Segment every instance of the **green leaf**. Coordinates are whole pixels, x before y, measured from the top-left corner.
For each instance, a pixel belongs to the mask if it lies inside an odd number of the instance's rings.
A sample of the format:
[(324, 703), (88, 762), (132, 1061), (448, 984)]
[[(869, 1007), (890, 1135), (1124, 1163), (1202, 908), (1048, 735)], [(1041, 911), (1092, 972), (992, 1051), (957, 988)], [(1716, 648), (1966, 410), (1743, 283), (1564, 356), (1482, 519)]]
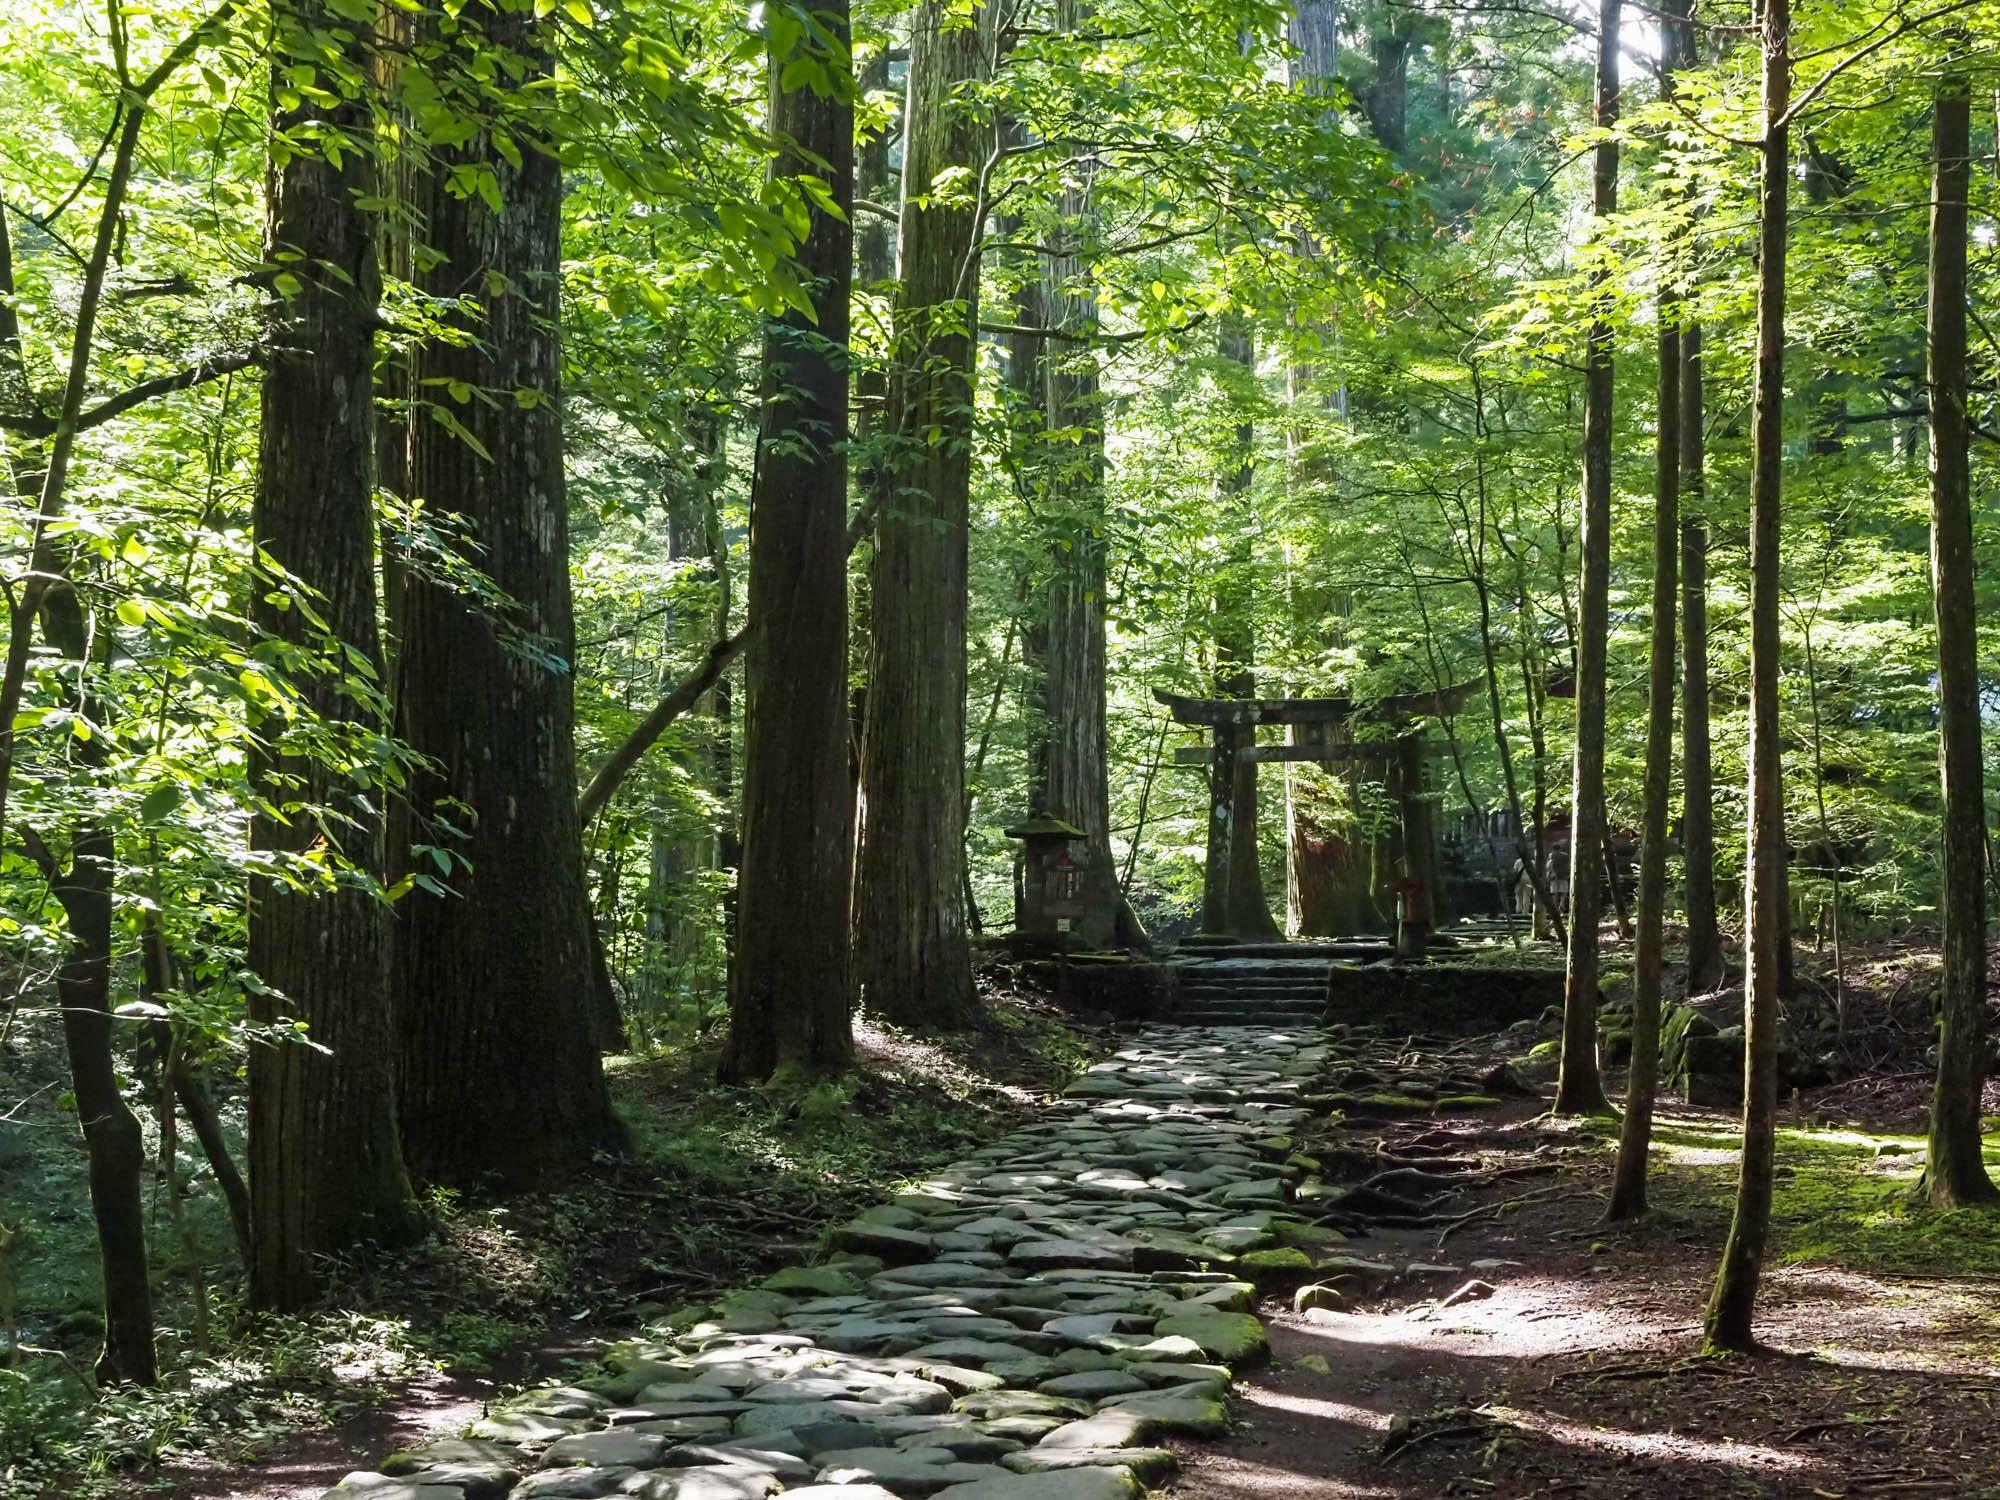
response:
[(180, 806), (183, 798), (183, 790), (178, 783), (169, 781), (156, 784), (142, 799), (139, 808), (139, 814), (141, 821), (152, 825), (162, 822)]

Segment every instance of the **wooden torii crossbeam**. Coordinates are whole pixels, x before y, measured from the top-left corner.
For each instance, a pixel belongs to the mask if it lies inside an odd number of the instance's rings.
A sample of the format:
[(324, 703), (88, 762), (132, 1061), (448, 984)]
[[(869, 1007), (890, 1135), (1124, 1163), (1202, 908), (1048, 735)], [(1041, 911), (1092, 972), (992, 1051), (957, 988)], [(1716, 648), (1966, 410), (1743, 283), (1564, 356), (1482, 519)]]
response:
[[(1174, 765), (1207, 767), (1210, 776), (1209, 859), (1204, 871), (1203, 929), (1230, 936), (1253, 936), (1260, 925), (1268, 931), (1269, 913), (1236, 908), (1260, 904), (1238, 898), (1252, 883), (1235, 879), (1227, 858), (1218, 862), (1215, 852), (1237, 848), (1232, 829), (1239, 769), (1272, 762), (1331, 763), (1337, 761), (1374, 760), (1401, 768), (1404, 869), (1395, 883), (1399, 908), (1398, 951), (1420, 957), (1436, 918), (1436, 819), (1421, 791), (1423, 763), (1432, 753), (1416, 720), (1455, 715), (1478, 684), (1470, 683), (1358, 702), (1350, 697), (1284, 698), (1195, 698), (1155, 689), (1154, 695), (1177, 723), (1211, 730), (1210, 746), (1177, 748)], [(1264, 724), (1327, 728), (1354, 720), (1393, 725), (1400, 731), (1382, 742), (1336, 746), (1324, 742), (1268, 746), (1255, 744), (1256, 728)]]

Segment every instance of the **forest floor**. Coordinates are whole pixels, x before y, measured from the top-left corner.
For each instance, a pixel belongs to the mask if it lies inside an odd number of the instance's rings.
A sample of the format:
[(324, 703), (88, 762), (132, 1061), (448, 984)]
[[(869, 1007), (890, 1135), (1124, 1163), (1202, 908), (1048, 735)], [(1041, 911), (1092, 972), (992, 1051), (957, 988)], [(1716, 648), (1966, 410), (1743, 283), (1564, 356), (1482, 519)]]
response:
[[(1699, 1357), (1701, 1308), (1728, 1218), (1735, 1174), (1734, 1113), (1668, 1104), (1659, 1119), (1650, 1218), (1627, 1228), (1601, 1222), (1616, 1137), (1609, 1122), (1547, 1122), (1538, 1098), (1347, 1116), (1316, 1126), (1304, 1149), (1329, 1161), (1423, 1153), (1467, 1168), (1438, 1202), (1462, 1223), (1354, 1232), (1345, 1250), (1397, 1272), (1365, 1277), (1330, 1305), (1295, 1313), (1287, 1287), (1265, 1303), (1276, 1358), (1241, 1385), (1230, 1438), (1188, 1447), (1172, 1493), (1182, 1500), (1469, 1496), (2000, 1495), (2000, 1210), (1939, 1214), (1914, 1203), (1928, 1082), (1921, 1055), (1934, 950), (1903, 942), (1850, 956), (1851, 1033), (1873, 1071), (1785, 1099), (1773, 1252), (1759, 1314), (1772, 1354), (1728, 1362)], [(163, 1339), (180, 1372), (165, 1392), (88, 1407), (52, 1378), (0, 1390), (0, 1494), (307, 1500), (384, 1452), (462, 1428), (504, 1391), (590, 1361), (601, 1339), (804, 1258), (829, 1225), (1013, 1127), (1113, 1044), (1113, 1037), (1011, 996), (993, 996), (986, 1028), (942, 1043), (864, 1030), (862, 1066), (839, 1086), (741, 1091), (713, 1083), (716, 1036), (613, 1065), (614, 1091), (634, 1148), (549, 1191), (498, 1202), (438, 1197), (434, 1236), (416, 1250), (344, 1269), (333, 1312), (306, 1320), (245, 1322), (216, 1295), (217, 1354), (190, 1357), (188, 1278), (177, 1273), (162, 1290)], [(27, 1341), (87, 1354), (91, 1243), (70, 1133), (48, 1128), (0, 1168), (0, 1188), (34, 1230), (10, 1266)], [(1517, 1035), (1465, 1042), (1371, 1041), (1384, 1075), (1514, 1055)], [(19, 1035), (0, 1067), (8, 1094), (59, 1109), (60, 1090), (38, 1095), (29, 1037)], [(1442, 1308), (1441, 1299), (1475, 1276), (1494, 1290)], [(1460, 1267), (1409, 1275), (1411, 1261)]]
[[(836, 1085), (729, 1089), (714, 1081), (720, 1029), (654, 1055), (609, 1059), (614, 1101), (631, 1134), (631, 1149), (551, 1188), (494, 1202), (453, 1194), (433, 1198), (434, 1233), (415, 1249), (340, 1267), (330, 1312), (306, 1319), (244, 1319), (229, 1294), (211, 1293), (215, 1353), (192, 1351), (190, 1277), (177, 1265), (158, 1291), (162, 1349), (177, 1371), (161, 1392), (90, 1405), (51, 1357), (40, 1380), (0, 1387), (0, 1495), (156, 1495), (178, 1500), (312, 1500), (371, 1455), (465, 1426), (500, 1392), (592, 1357), (600, 1337), (798, 1262), (829, 1226), (891, 1193), (905, 1180), (1010, 1130), (1109, 1048), (1111, 1037), (1019, 996), (991, 994), (979, 1029), (930, 1041), (865, 1026), (857, 1069)], [(93, 1347), (94, 1255), (79, 1150), (54, 1113), (0, 1165), (0, 1197), (34, 1230), (0, 1272), (13, 1281), (24, 1344), (60, 1350), (85, 1369)], [(60, 1058), (25, 1029), (0, 1062), (0, 1088), (60, 1111), (60, 1086), (43, 1090), (38, 1073), (60, 1078)], [(218, 1206), (202, 1203), (193, 1225), (212, 1287), (234, 1286), (233, 1256)], [(168, 1245), (163, 1206), (154, 1204), (157, 1244)]]
[[(1305, 1150), (1328, 1159), (1424, 1156), (1460, 1163), (1462, 1183), (1426, 1206), (1448, 1222), (1353, 1235), (1344, 1250), (1397, 1272), (1349, 1276), (1335, 1305), (1296, 1311), (1289, 1296), (1266, 1299), (1275, 1359), (1239, 1388), (1238, 1427), (1226, 1442), (1187, 1446), (1175, 1500), (1383, 1499), (1446, 1497), (2000, 1496), (2000, 1208), (1938, 1213), (1915, 1200), (1928, 1091), (1925, 1074), (1895, 1070), (1789, 1096), (1782, 1112), (1773, 1244), (1757, 1314), (1769, 1352), (1741, 1360), (1702, 1357), (1701, 1316), (1734, 1199), (1736, 1114), (1666, 1102), (1657, 1124), (1648, 1217), (1619, 1227), (1602, 1220), (1617, 1143), (1611, 1121), (1547, 1121), (1545, 1098), (1323, 1124)], [(1904, 985), (1856, 989), (1857, 1018), (1878, 1038), (1900, 1028), (1877, 1009), (1902, 1004)], [(1384, 1043), (1382, 1072), (1423, 1064), (1423, 1041)], [(1873, 961), (1900, 976), (1923, 962), (1901, 953)], [(2000, 1137), (1988, 1136), (1988, 1164), (2000, 1166)], [(1444, 1300), (1473, 1279), (1483, 1283), (1449, 1307)], [(1480, 1056), (1479, 1042), (1452, 1049), (1461, 1058)]]

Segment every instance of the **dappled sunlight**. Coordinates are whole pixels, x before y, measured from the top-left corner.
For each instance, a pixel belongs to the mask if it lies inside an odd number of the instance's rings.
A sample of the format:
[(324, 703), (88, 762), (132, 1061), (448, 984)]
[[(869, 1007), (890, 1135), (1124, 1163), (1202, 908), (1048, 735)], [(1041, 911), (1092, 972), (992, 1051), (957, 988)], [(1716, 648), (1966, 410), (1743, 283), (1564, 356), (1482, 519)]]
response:
[(1508, 1407), (1485, 1407), (1485, 1414), (1566, 1444), (1608, 1450), (1646, 1461), (1673, 1461), (1807, 1473), (1827, 1470), (1827, 1462), (1814, 1456), (1758, 1444), (1694, 1438), (1682, 1434), (1627, 1431), (1575, 1422), (1543, 1413)]
[(1551, 1278), (1532, 1278), (1506, 1283), (1490, 1298), (1442, 1309), (1428, 1302), (1392, 1313), (1316, 1312), (1304, 1331), (1309, 1337), (1339, 1344), (1410, 1348), (1439, 1353), (1501, 1359), (1525, 1359), (1581, 1349), (1620, 1351), (1647, 1346), (1658, 1339), (1658, 1326), (1600, 1303), (1596, 1289), (1583, 1282)]
[(1324, 1398), (1280, 1391), (1254, 1385), (1239, 1390), (1238, 1394), (1246, 1407), (1267, 1408), (1325, 1421), (1343, 1423), (1375, 1432), (1387, 1432), (1391, 1419), (1389, 1415), (1347, 1403)]

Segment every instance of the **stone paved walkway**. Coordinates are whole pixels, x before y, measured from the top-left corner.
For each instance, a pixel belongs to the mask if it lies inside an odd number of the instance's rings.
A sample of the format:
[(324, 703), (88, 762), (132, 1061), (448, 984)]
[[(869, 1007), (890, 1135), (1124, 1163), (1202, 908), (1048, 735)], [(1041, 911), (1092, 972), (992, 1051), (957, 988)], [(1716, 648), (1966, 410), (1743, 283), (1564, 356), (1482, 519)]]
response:
[(1083, 1077), (1038, 1120), (836, 1230), (827, 1263), (783, 1271), (714, 1305), (708, 1320), (683, 1333), (664, 1327), (609, 1350), (600, 1373), (574, 1386), (530, 1392), (496, 1409), (464, 1439), (434, 1443), (347, 1478), (326, 1500), (584, 1500), (612, 1495), (657, 1500), (808, 1500), (1129, 1500), (1172, 1469), (1173, 1456), (1156, 1442), (1167, 1434), (1219, 1435), (1232, 1373), (1268, 1350), (1254, 1307), (1256, 1272), (1308, 1265), (1288, 1204), (1309, 1163), (1294, 1155), (1289, 1132), (1309, 1113), (1302, 1101), (1328, 1050), (1313, 1030), (1234, 1026), (1154, 1028)]

